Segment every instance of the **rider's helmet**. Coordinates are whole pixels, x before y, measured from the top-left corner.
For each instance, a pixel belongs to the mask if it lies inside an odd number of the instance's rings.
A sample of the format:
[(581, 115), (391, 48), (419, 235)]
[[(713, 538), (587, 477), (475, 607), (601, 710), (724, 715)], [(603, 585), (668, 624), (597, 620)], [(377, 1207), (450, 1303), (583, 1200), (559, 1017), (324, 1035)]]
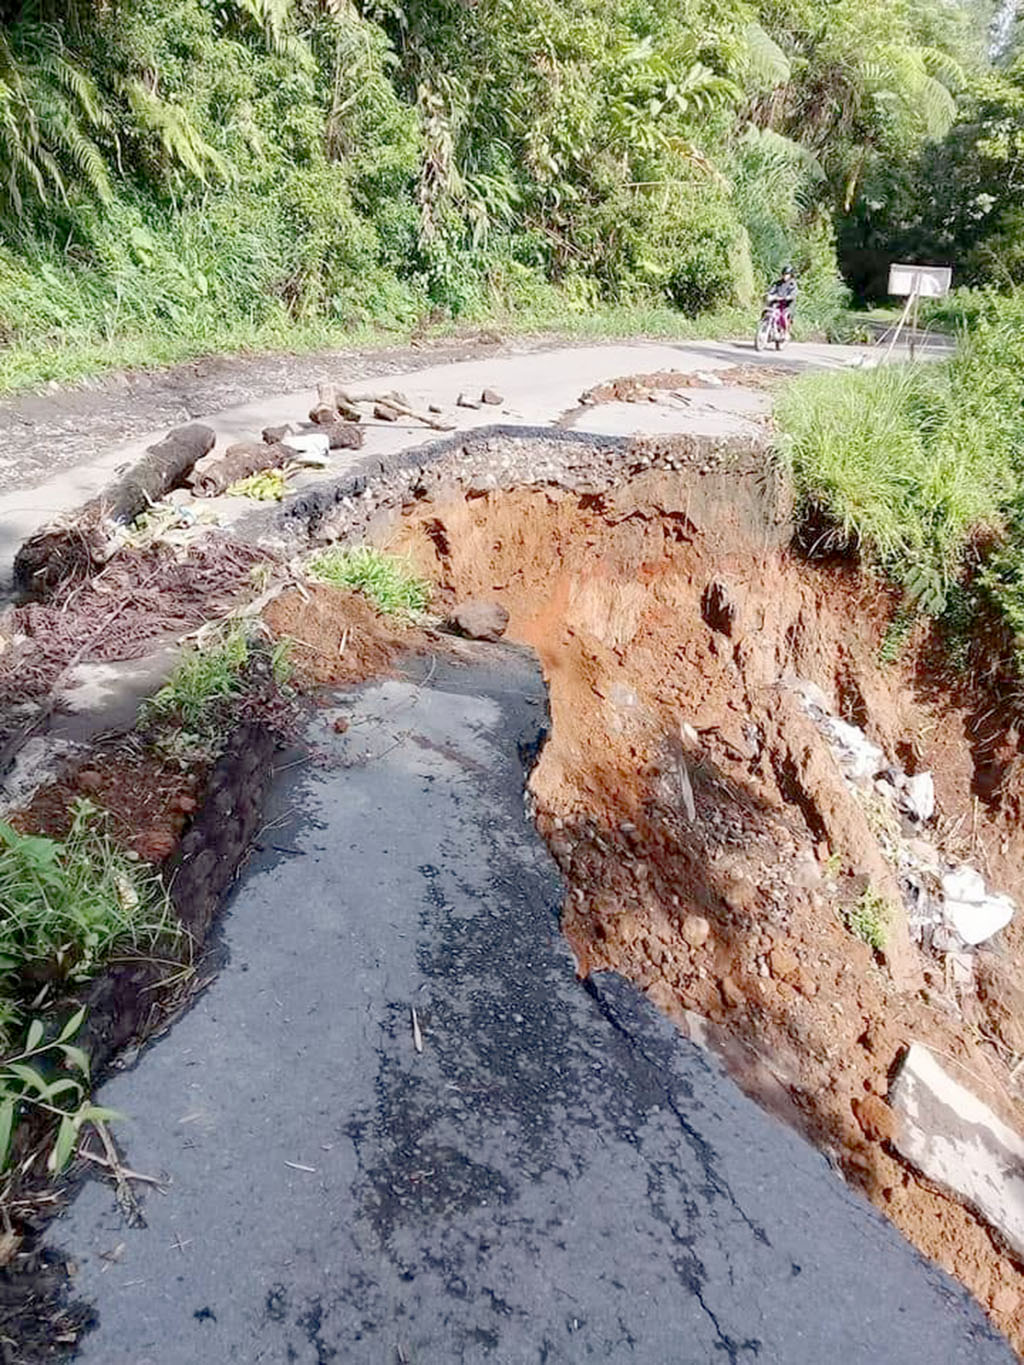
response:
[(792, 279), (795, 273), (794, 268), (791, 264), (788, 264), (783, 267), (781, 274), (783, 279)]

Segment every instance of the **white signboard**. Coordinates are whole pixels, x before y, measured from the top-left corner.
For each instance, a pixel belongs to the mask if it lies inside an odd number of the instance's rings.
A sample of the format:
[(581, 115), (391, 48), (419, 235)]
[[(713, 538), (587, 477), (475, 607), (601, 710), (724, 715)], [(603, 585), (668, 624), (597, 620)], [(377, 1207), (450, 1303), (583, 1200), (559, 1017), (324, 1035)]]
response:
[(950, 267), (927, 266), (911, 264), (894, 264), (890, 267), (889, 284), (889, 295), (896, 297), (938, 298), (946, 296), (950, 291), (952, 280), (952, 271)]

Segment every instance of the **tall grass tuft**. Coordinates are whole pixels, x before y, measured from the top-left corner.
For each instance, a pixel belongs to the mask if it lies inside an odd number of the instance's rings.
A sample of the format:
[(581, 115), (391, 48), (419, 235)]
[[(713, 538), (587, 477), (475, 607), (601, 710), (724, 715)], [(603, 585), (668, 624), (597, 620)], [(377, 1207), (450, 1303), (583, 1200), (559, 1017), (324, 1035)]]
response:
[(11, 1028), (20, 1018), (19, 978), (26, 968), (37, 966), (67, 980), (80, 981), (90, 978), (119, 946), (150, 950), (173, 929), (165, 892), (152, 870), (126, 856), (112, 841), (98, 808), (83, 799), (75, 805), (70, 831), (63, 841), (20, 833), (0, 822), (0, 978), (0, 1049), (9, 1046)]
[(382, 614), (412, 619), (423, 613), (430, 601), (431, 587), (428, 581), (416, 574), (407, 560), (364, 545), (347, 549), (332, 547), (314, 555), (306, 566), (312, 577), (328, 584), (361, 592), (371, 601)]

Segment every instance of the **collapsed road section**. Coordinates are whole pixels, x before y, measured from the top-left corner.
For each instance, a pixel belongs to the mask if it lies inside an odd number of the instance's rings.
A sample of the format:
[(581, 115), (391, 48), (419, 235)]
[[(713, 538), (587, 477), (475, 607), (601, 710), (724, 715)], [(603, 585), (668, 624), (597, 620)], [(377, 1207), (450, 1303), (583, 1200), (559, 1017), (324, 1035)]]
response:
[[(816, 1157), (751, 1108), (618, 978), (628, 978), (685, 1033), (723, 1058), (746, 1091), (808, 1137), (929, 1256), (958, 1277), (1016, 1344), (1024, 1310), (1015, 1223), (944, 1159), (934, 1186), (905, 1130), (907, 1085), (889, 1087), (909, 1042), (939, 1054), (993, 1134), (1019, 1126), (1013, 1035), (1018, 833), (1011, 784), (989, 783), (986, 813), (964, 828), (974, 786), (998, 766), (1000, 721), (972, 740), (970, 706), (937, 676), (881, 663), (893, 603), (848, 562), (809, 562), (793, 551), (787, 481), (761, 442), (687, 437), (642, 442), (495, 428), (376, 461), (234, 525), (259, 563), (237, 562), (236, 593), (292, 655), (309, 694), (396, 673), (404, 680), (332, 700), (311, 729), (305, 777), (283, 775), (258, 866), (243, 881), (226, 928), (227, 965), (194, 1012), (103, 1097), (146, 1124), (143, 1148), (125, 1128), (132, 1165), (172, 1177), (168, 1199), (145, 1198), (152, 1227), (177, 1207), (190, 1225), (122, 1237), (104, 1191), (89, 1188), (69, 1218), (77, 1292), (99, 1307), (99, 1351), (144, 1340), (159, 1355), (170, 1320), (160, 1308), (110, 1299), (114, 1267), (136, 1253), (145, 1272), (119, 1281), (127, 1291), (168, 1278), (196, 1289), (180, 1262), (203, 1239), (218, 1258), (229, 1226), (279, 1257), (260, 1319), (304, 1329), (317, 1358), (376, 1358), (388, 1304), (422, 1332), (394, 1339), (397, 1359), (470, 1359), (497, 1348), (479, 1321), (479, 1295), (501, 1298), (498, 1316), (547, 1324), (523, 1358), (557, 1358), (551, 1304), (513, 1294), (515, 1260), (482, 1258), (486, 1279), (466, 1275), (466, 1246), (523, 1248), (504, 1221), (501, 1241), (463, 1218), (510, 1206), (533, 1255), (537, 1210), (516, 1193), (515, 1173), (560, 1171), (568, 1193), (549, 1229), (572, 1282), (623, 1285), (629, 1302), (654, 1292), (635, 1270), (649, 1267), (673, 1333), (694, 1336), (694, 1361), (710, 1358), (702, 1321), (730, 1358), (819, 1359), (826, 1349), (857, 1359), (863, 1322), (897, 1359), (982, 1359), (992, 1343), (961, 1296), (948, 1300), (942, 1349), (923, 1327), (910, 1340), (885, 1315), (916, 1322), (902, 1286), (923, 1306), (938, 1281), (898, 1240), (857, 1255), (897, 1258), (893, 1300), (854, 1293), (855, 1314), (828, 1318), (803, 1294), (807, 1264), (832, 1275), (823, 1247), (880, 1227)], [(422, 628), (382, 622), (367, 597), (319, 580), (311, 552), (331, 541), (396, 549), (424, 575)], [(781, 1221), (801, 1246), (786, 1290), (749, 1249), (711, 1252), (700, 1226), (721, 1224), (720, 1195), (760, 1247), (777, 1245), (770, 1218), (738, 1194), (749, 1180), (767, 1197), (784, 1167), (798, 1190)], [(552, 730), (528, 783), (533, 829), (524, 822), (518, 749), (532, 758), (541, 727), (508, 720), (539, 700), (536, 666), (500, 645), (459, 653), (441, 621), (464, 633), (515, 639), (535, 652), (551, 698)], [(202, 546), (224, 540), (197, 526), (172, 546), (128, 549), (59, 608), (69, 643), (77, 612), (87, 646), (98, 612), (91, 586), (151, 554), (178, 554), (186, 580)], [(379, 1275), (382, 1256), (428, 1287), (452, 1263), (463, 1310), (436, 1310)], [(574, 1337), (563, 1359), (637, 1343), (641, 1359), (676, 1358), (626, 1312), (622, 1336)], [(257, 1312), (230, 1271), (221, 1284), (249, 1316), (207, 1301), (188, 1310), (205, 1331), (224, 1314), (232, 1350)], [(609, 1062), (622, 1049), (686, 1080), (636, 1108), (637, 1071)], [(673, 1115), (658, 1143), (690, 1146), (701, 1170), (651, 1156), (639, 1112)], [(518, 1124), (544, 1101), (555, 1157), (524, 1162)], [(611, 1139), (602, 1117), (612, 1113), (620, 1180), (564, 1130), (563, 1120)], [(550, 916), (559, 894), (534, 832), (544, 836), (567, 887), (561, 918), (581, 987)], [(451, 922), (488, 968), (469, 986), (453, 942), (434, 939)], [(467, 1051), (529, 1079), (526, 1090), (465, 1071)], [(728, 1315), (762, 1281), (795, 1329), (753, 1293), (754, 1317)], [(423, 719), (452, 695), (461, 698), (462, 730)], [(183, 587), (161, 577), (160, 622), (173, 620)], [(357, 1057), (367, 1040), (377, 1048), (371, 1105)], [(278, 1130), (289, 1137), (279, 1166), (267, 1165), (260, 1148)], [(638, 1215), (640, 1187), (658, 1192), (655, 1228)], [(209, 1189), (223, 1183), (233, 1193), (208, 1228)], [(217, 1085), (189, 1106), (187, 1088), (209, 1067)], [(919, 1134), (942, 1108), (911, 1096)], [(310, 1095), (327, 1132), (311, 1149)], [(450, 824), (455, 812), (487, 808), (487, 821)], [(372, 1296), (338, 1286), (353, 1266)], [(407, 881), (374, 890), (383, 863)], [(399, 1206), (430, 1234), (417, 1248)], [(400, 968), (410, 934), (416, 941), (415, 970)], [(259, 1203), (292, 1237), (274, 1240)], [(181, 1122), (168, 1116), (167, 1095), (183, 1095)], [(354, 1226), (364, 1229), (344, 1255), (336, 1247)]]
[(111, 1365), (192, 1365), (196, 1360), (394, 1361), (773, 1360), (812, 1365), (836, 1355), (846, 1361), (997, 1362), (1012, 1358), (971, 1302), (839, 1181), (819, 1154), (761, 1113), (626, 982), (603, 975), (581, 990), (558, 926), (560, 879), (523, 810), (524, 767), (544, 735), (546, 707), (541, 674), (530, 654), (500, 645), (405, 662), (397, 678), (328, 700), (307, 734), (312, 760), (278, 774), (261, 849), (234, 892), (224, 928), (225, 967), (191, 1012), (130, 1071), (104, 1088), (104, 1100), (132, 1116), (123, 1133), (137, 1168), (168, 1176), (167, 1195), (145, 1195), (146, 1227), (127, 1231), (105, 1185), (88, 1185), (57, 1232), (76, 1269), (74, 1285), (99, 1317), (79, 1356)]

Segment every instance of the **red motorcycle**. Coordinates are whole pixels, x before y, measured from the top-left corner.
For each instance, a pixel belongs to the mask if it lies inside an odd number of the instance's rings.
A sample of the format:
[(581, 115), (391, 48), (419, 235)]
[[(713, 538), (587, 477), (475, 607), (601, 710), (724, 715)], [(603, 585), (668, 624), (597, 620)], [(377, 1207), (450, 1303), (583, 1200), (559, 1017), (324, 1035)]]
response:
[(764, 309), (755, 337), (755, 348), (759, 353), (774, 343), (776, 350), (781, 350), (790, 338), (790, 305), (788, 300), (769, 298)]

